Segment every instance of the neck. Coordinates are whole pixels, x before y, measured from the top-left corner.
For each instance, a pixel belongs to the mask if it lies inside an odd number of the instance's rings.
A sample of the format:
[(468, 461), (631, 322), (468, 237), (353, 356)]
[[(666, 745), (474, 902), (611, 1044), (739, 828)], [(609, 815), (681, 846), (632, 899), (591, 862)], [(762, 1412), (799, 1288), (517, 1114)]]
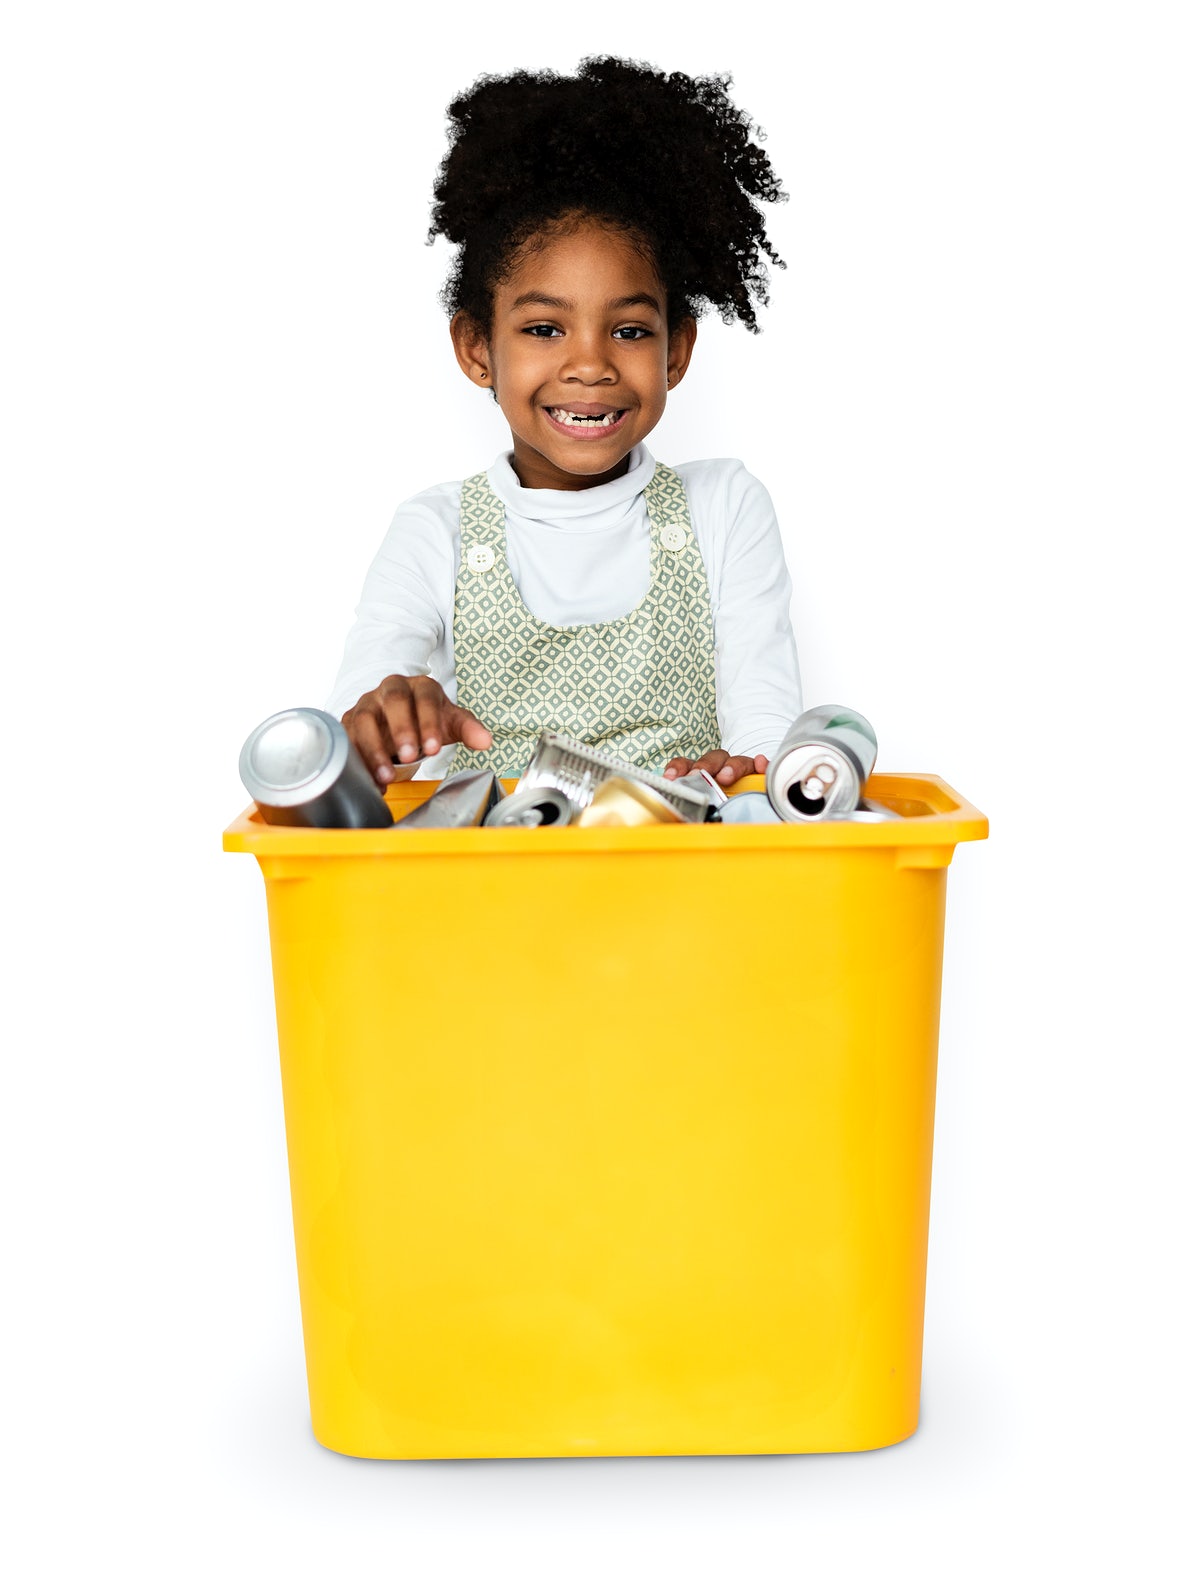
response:
[(540, 454), (521, 444), (513, 435), (513, 470), (523, 488), (580, 491), (599, 486), (625, 476), (629, 467), (629, 456), (628, 452), (612, 469), (596, 474), (572, 474), (555, 467)]

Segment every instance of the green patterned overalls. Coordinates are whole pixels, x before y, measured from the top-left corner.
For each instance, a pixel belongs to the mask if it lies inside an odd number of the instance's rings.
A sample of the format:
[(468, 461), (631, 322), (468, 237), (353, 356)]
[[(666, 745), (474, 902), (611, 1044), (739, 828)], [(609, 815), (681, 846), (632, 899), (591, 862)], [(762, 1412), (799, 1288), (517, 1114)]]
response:
[(481, 472), (463, 482), (461, 506), (461, 555), (456, 587), (453, 631), (458, 703), (480, 718), (493, 733), (494, 745), (484, 752), (459, 747), (448, 772), (485, 767), (506, 778), (521, 775), (541, 730), (554, 730), (658, 773), (673, 756), (697, 757), (721, 745), (716, 703), (713, 625), (706, 572), (691, 526), (682, 479), (659, 463), (644, 492), (651, 522), (651, 577), (646, 595), (631, 613), (622, 619), (572, 627), (554, 627), (535, 618), (521, 599), (507, 562), (504, 505)]

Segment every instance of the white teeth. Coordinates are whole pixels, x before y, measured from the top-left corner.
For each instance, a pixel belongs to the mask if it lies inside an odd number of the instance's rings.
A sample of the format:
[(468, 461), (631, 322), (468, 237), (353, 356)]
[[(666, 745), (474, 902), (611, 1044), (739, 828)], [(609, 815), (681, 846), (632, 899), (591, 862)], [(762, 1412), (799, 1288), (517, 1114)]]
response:
[(610, 426), (621, 416), (620, 412), (609, 413), (599, 417), (591, 417), (573, 413), (561, 408), (551, 408), (550, 413), (557, 421), (577, 426), (598, 427)]

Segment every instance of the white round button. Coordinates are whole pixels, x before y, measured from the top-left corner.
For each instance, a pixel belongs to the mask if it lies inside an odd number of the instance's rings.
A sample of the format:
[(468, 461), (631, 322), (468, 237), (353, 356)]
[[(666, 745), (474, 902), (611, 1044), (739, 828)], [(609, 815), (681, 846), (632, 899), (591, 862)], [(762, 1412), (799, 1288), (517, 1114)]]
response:
[(466, 555), (466, 563), (471, 572), (482, 573), (491, 569), (495, 563), (495, 552), (490, 546), (482, 544), (470, 546)]
[(685, 529), (677, 523), (667, 524), (662, 531), (660, 539), (662, 546), (669, 551), (675, 552), (683, 548), (687, 540), (687, 535)]

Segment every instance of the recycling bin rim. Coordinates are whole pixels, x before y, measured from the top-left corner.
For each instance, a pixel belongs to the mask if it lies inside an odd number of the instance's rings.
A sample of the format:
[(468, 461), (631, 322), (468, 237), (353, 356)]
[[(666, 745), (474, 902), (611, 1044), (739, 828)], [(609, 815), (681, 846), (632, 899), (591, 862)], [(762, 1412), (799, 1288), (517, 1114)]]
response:
[[(891, 849), (902, 865), (937, 867), (949, 864), (956, 844), (988, 838), (988, 819), (941, 778), (930, 774), (875, 774), (869, 779), (863, 794), (902, 815), (880, 823), (832, 820), (811, 823), (650, 825), (630, 828), (593, 827), (428, 829), (401, 833), (395, 829), (316, 829), (266, 824), (254, 804), (245, 809), (223, 832), (224, 851), (252, 853), (259, 858), (281, 856), (508, 856), (517, 851), (546, 854), (633, 852), (715, 852), (721, 849), (806, 850)], [(397, 819), (432, 794), (440, 780), (406, 780), (388, 786), (385, 798)], [(731, 794), (764, 788), (764, 776), (750, 775), (732, 787)], [(507, 791), (516, 781), (501, 780)]]

